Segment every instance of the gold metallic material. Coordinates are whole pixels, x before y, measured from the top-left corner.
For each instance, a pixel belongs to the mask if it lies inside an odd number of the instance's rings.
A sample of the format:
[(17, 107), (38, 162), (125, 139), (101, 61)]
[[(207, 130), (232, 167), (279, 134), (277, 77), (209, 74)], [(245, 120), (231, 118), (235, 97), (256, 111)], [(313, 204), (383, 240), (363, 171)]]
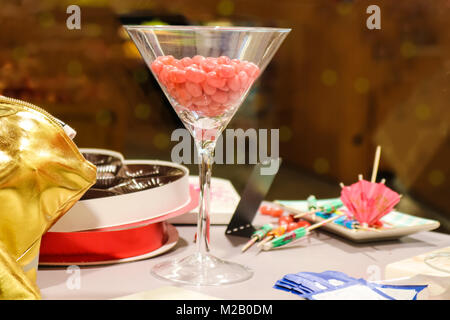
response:
[(36, 263), (38, 256), (41, 237), (61, 216), (69, 210), (96, 181), (96, 168), (82, 156), (75, 144), (65, 133), (60, 124), (48, 113), (36, 106), (21, 101), (0, 96), (0, 299), (40, 299), (40, 293), (35, 284), (36, 276)]
[(9, 253), (6, 247), (0, 242), (0, 298), (3, 300), (33, 300), (40, 299), (40, 292), (34, 281), (29, 278), (22, 268), (13, 258)]

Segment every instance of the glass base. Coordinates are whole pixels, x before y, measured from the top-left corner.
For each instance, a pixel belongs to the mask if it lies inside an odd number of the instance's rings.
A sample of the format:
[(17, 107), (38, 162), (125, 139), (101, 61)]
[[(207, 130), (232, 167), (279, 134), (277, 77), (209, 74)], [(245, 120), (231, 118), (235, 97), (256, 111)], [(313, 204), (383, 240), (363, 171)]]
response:
[(188, 285), (199, 286), (216, 286), (241, 282), (247, 280), (252, 277), (253, 271), (246, 267), (235, 263), (222, 260), (209, 254), (203, 254), (197, 253), (181, 259), (165, 261), (153, 267), (151, 273), (156, 277), (171, 281)]

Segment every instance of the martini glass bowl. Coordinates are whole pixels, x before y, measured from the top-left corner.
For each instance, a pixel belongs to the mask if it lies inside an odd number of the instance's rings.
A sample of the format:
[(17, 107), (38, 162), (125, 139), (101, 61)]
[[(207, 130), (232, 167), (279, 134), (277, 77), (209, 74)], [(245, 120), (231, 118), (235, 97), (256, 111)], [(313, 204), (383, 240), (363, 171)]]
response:
[(277, 28), (178, 26), (124, 26), (179, 117), (194, 139), (199, 159), (200, 199), (197, 225), (196, 252), (186, 257), (162, 262), (153, 267), (152, 274), (160, 278), (183, 284), (198, 286), (231, 284), (249, 279), (253, 274), (252, 270), (239, 264), (223, 260), (211, 254), (209, 239), (210, 190), (211, 172), (216, 141), (231, 119), (247, 95), (254, 81), (259, 77), (278, 49), (290, 30)]

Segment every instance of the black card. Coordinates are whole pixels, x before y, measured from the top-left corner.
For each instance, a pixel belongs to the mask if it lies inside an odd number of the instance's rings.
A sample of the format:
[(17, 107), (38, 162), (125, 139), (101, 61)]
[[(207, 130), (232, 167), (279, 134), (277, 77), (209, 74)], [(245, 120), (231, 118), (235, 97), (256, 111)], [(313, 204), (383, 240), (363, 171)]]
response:
[(241, 199), (229, 223), (225, 233), (227, 235), (246, 237), (250, 238), (255, 229), (252, 225), (252, 222), (256, 214), (261, 203), (267, 194), (281, 164), (281, 158), (273, 160), (255, 165), (249, 180), (241, 196)]

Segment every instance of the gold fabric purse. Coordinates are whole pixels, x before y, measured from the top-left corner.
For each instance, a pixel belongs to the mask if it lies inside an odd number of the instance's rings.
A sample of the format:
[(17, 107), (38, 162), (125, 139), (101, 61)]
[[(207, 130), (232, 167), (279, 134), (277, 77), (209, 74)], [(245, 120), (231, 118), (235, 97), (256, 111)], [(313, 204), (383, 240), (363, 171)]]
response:
[(0, 299), (41, 299), (40, 292), (36, 284), (36, 272), (41, 237), (61, 216), (69, 210), (96, 181), (96, 167), (84, 158), (74, 143), (66, 133), (58, 120), (37, 106), (18, 100), (0, 96)]

